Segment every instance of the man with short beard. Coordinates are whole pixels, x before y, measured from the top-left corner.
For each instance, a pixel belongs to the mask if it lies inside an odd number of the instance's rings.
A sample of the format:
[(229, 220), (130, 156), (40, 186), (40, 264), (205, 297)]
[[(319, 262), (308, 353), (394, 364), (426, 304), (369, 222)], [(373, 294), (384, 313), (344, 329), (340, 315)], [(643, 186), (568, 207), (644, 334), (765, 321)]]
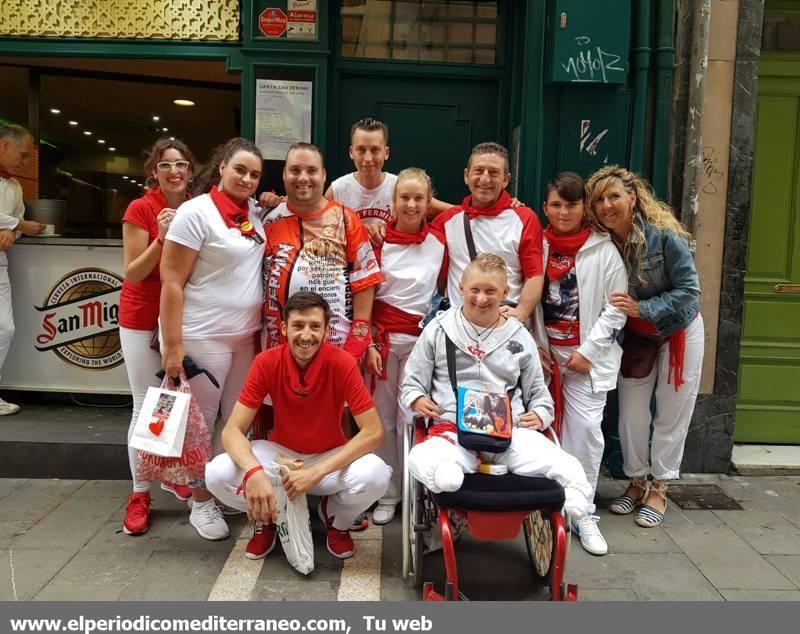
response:
[[(382, 496), (388, 487), (391, 470), (383, 461), (371, 452), (383, 442), (383, 427), (353, 356), (324, 341), (330, 328), (330, 307), (319, 294), (299, 291), (286, 301), (281, 328), (286, 343), (262, 352), (254, 360), (244, 387), (222, 434), (222, 442), (225, 452), (206, 466), (206, 482), (209, 490), (223, 503), (247, 512), (249, 518), (256, 521), (256, 530), (246, 549), (247, 558), (259, 559), (271, 552), (276, 542), (277, 502), (270, 479), (264, 469), (276, 461), (279, 455), (303, 461), (303, 467), (284, 476), (283, 482), (289, 500), (306, 493), (322, 497), (317, 511), (327, 530), (327, 550), (340, 560), (352, 556), (355, 548), (349, 531), (354, 519)], [(265, 396), (271, 397), (274, 410), (274, 427), (268, 440), (250, 440), (245, 436)], [(349, 440), (345, 438), (340, 421), (346, 401), (359, 429)]]

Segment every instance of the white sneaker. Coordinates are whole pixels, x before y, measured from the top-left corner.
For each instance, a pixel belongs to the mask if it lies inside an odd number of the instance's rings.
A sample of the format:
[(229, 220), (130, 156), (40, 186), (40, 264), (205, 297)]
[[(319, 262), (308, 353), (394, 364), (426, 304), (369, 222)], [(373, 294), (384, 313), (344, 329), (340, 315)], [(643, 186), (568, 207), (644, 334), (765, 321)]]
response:
[(213, 541), (225, 539), (230, 535), (230, 531), (221, 511), (213, 499), (203, 503), (195, 502), (192, 507), (189, 519), (191, 525), (195, 528), (199, 535), (205, 539)]
[(584, 549), (591, 554), (599, 556), (606, 555), (608, 551), (607, 543), (600, 531), (598, 525), (599, 517), (595, 515), (587, 515), (577, 521), (577, 523), (573, 522), (573, 530), (580, 538), (581, 544)]
[(19, 405), (7, 402), (0, 397), (0, 416), (12, 415), (17, 413), (20, 409)]
[(376, 525), (384, 525), (389, 523), (394, 519), (396, 511), (396, 504), (392, 503), (379, 503), (372, 514), (372, 522)]

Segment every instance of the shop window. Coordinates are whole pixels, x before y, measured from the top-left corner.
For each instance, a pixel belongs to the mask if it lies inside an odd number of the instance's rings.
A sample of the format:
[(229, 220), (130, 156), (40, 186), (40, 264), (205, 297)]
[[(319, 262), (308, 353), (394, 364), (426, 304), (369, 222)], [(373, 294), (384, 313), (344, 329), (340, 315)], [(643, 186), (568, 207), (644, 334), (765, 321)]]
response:
[[(144, 170), (145, 153), (159, 137), (175, 137), (185, 142), (200, 163), (206, 160), (215, 146), (238, 134), (240, 118), (240, 94), (238, 78), (227, 76), (223, 63), (161, 62), (135, 61), (136, 75), (128, 74), (132, 62), (124, 60), (74, 60), (69, 68), (63, 61), (40, 58), (27, 64), (6, 62), (0, 59), (0, 85), (12, 88), (0, 103), (0, 118), (29, 126), (38, 136), (37, 153), (23, 180), (26, 203), (36, 208), (35, 198), (65, 201), (56, 205), (64, 216), (58, 231), (66, 238), (121, 238), (121, 217), (130, 202), (141, 195), (148, 184)], [(192, 101), (194, 106), (180, 106), (173, 102), (180, 99)], [(38, 119), (30, 121), (37, 114), (28, 104), (38, 104)]]
[(761, 51), (768, 51), (796, 52), (800, 51), (800, 15), (796, 14), (792, 15), (770, 14), (764, 16)]
[(498, 63), (498, 29), (499, 19), (497, 2), (447, 0), (343, 0), (341, 4), (340, 25), (341, 46), (340, 53), (342, 57), (492, 65)]

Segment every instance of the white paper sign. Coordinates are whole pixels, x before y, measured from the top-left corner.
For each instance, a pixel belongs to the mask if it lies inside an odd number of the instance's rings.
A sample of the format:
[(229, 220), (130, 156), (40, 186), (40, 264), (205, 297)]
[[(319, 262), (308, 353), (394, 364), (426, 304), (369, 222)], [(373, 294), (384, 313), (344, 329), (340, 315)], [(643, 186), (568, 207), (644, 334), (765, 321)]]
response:
[(311, 142), (312, 82), (306, 81), (257, 79), (256, 84), (256, 102), (255, 141), (262, 153), (265, 160), (284, 160), (289, 147), (296, 142)]

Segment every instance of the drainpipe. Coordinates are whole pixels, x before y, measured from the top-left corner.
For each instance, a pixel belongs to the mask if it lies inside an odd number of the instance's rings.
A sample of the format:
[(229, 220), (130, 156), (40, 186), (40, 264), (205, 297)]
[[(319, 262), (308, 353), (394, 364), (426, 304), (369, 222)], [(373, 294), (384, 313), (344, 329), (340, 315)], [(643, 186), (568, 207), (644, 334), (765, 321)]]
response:
[(655, 78), (654, 112), (651, 178), (651, 182), (658, 197), (666, 200), (668, 192), (667, 182), (670, 151), (670, 138), (673, 73), (675, 54), (674, 27), (675, 23), (675, 0), (658, 0), (656, 21)]
[(699, 182), (702, 166), (702, 129), (704, 105), (705, 83), (707, 72), (711, 0), (695, 0), (692, 4), (692, 43), (690, 59), (688, 109), (686, 135), (685, 159), (681, 205), (681, 219), (690, 233), (695, 235), (697, 214), (699, 210)]
[(630, 168), (634, 173), (645, 174), (645, 155), (647, 124), (648, 81), (652, 55), (651, 42), (651, 26), (652, 0), (641, 0), (634, 3), (637, 12), (636, 17), (635, 45), (633, 49), (633, 81), (634, 99), (632, 119), (632, 126), (630, 160)]

